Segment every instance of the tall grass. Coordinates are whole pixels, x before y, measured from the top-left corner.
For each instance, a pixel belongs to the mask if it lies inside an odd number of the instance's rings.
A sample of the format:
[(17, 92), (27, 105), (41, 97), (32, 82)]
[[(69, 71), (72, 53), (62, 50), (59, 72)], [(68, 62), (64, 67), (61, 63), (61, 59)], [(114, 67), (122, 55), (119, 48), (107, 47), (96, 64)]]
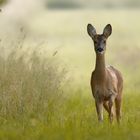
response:
[(62, 83), (65, 78), (65, 70), (59, 67), (59, 66), (52, 57), (47, 57), (41, 58), (37, 52), (37, 50), (33, 50), (28, 57), (28, 52), (15, 48), (10, 52), (8, 56), (4, 57), (3, 56), (1, 51), (0, 55), (1, 53), (0, 60), (0, 117), (5, 118), (15, 118), (33, 115), (37, 116), (38, 115), (42, 115), (49, 112), (53, 111), (53, 110), (55, 106), (55, 111), (59, 105), (60, 100), (62, 100), (62, 91), (61, 87)]

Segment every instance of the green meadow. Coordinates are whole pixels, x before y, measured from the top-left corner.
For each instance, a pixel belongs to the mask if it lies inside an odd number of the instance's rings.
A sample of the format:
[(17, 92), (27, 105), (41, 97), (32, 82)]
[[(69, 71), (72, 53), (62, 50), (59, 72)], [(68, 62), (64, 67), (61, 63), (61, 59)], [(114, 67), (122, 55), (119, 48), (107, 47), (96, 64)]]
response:
[[(139, 40), (140, 34), (140, 18), (139, 20), (140, 10), (127, 9), (109, 10), (52, 10), (41, 13), (28, 23), (26, 31), (28, 29), (28, 35), (12, 46), (10, 51), (5, 50), (4, 46), (4, 42), (2, 38), (0, 44), (1, 49), (0, 54), (0, 140), (85, 140), (136, 140), (140, 139), (140, 84), (140, 44)], [(103, 29), (109, 22), (113, 28), (113, 33), (108, 39), (107, 43), (106, 58), (106, 65), (112, 65), (121, 71), (124, 79), (123, 101), (122, 110), (122, 119), (120, 125), (116, 124), (116, 119), (112, 125), (109, 123), (107, 114), (104, 110), (104, 122), (101, 124), (98, 123), (94, 102), (90, 88), (90, 79), (91, 73), (94, 69), (95, 61), (95, 56), (93, 43), (87, 34), (86, 27), (88, 23), (92, 23), (95, 27), (98, 33), (102, 33)], [(24, 29), (22, 29), (20, 34), (22, 34)]]

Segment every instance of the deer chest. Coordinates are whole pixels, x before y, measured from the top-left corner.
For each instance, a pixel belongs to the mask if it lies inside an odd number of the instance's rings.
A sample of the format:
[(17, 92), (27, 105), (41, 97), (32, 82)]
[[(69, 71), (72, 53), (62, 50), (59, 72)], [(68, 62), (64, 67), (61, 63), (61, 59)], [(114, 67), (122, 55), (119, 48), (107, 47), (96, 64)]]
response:
[(93, 93), (94, 98), (100, 100), (109, 100), (112, 95), (115, 96), (117, 95), (115, 91), (113, 89), (109, 88), (104, 88), (100, 86), (95, 86)]

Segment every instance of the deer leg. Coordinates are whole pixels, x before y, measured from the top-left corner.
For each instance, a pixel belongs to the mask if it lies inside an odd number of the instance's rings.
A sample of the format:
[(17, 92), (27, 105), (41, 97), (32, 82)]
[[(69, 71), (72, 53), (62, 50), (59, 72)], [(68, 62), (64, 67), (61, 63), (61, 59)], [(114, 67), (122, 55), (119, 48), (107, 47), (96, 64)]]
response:
[(111, 123), (113, 122), (113, 118), (114, 114), (113, 109), (114, 98), (113, 94), (110, 98), (109, 102), (108, 106), (109, 104), (109, 119)]
[(96, 101), (95, 105), (96, 103), (96, 109), (98, 117), (99, 122), (102, 122), (103, 120), (103, 103), (98, 101)]
[(121, 97), (119, 97), (115, 99), (116, 111), (117, 122), (120, 123), (121, 115)]
[(106, 101), (103, 103), (103, 105), (104, 107), (107, 112), (109, 113), (109, 107)]

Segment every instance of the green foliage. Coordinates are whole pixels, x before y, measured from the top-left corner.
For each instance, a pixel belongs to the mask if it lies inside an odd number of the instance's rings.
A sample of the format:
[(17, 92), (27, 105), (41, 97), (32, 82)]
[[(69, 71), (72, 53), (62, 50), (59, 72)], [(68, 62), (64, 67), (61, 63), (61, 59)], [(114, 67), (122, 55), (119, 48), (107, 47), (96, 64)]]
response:
[(7, 2), (9, 0), (0, 0), (0, 5), (1, 5)]
[(52, 0), (53, 1), (48, 1), (47, 6), (48, 7), (53, 9), (54, 7), (54, 9), (57, 8), (55, 9), (59, 8), (63, 9), (68, 8), (76, 8), (81, 7), (80, 3), (77, 2), (72, 0), (66, 0), (68, 1), (62, 0), (58, 1)]
[(115, 0), (114, 1), (110, 0), (85, 0), (87, 1), (83, 0), (79, 0), (77, 1), (71, 0), (49, 0), (47, 1), (48, 5), (47, 3), (48, 8), (96, 8), (94, 9), (101, 8), (119, 8), (124, 7), (129, 8), (134, 7), (132, 8), (136, 7), (134, 8), (140, 7), (140, 1), (138, 0), (119, 0), (115, 1)]
[(123, 114), (122, 121), (120, 126), (117, 125), (116, 121), (111, 126), (108, 122), (107, 114), (105, 114), (105, 119), (103, 124), (98, 124), (93, 100), (91, 97), (77, 96), (77, 94), (80, 95), (78, 91), (75, 96), (73, 96), (65, 101), (65, 99), (60, 107), (61, 102), (59, 100), (55, 106), (59, 106), (58, 110), (51, 110), (49, 114), (43, 114), (38, 109), (35, 115), (30, 116), (26, 115), (18, 118), (8, 119), (1, 117), (0, 120), (0, 139), (13, 139), (15, 140), (20, 138), (22, 140), (46, 140), (46, 139), (50, 140), (54, 139), (59, 140), (85, 140), (89, 139), (96, 140), (121, 140), (123, 139), (132, 140), (130, 139), (137, 140), (140, 138), (139, 129), (140, 131), (140, 125), (139, 114), (140, 116), (139, 107), (139, 101), (140, 95), (134, 95), (133, 98), (129, 94), (124, 97), (123, 110)]

